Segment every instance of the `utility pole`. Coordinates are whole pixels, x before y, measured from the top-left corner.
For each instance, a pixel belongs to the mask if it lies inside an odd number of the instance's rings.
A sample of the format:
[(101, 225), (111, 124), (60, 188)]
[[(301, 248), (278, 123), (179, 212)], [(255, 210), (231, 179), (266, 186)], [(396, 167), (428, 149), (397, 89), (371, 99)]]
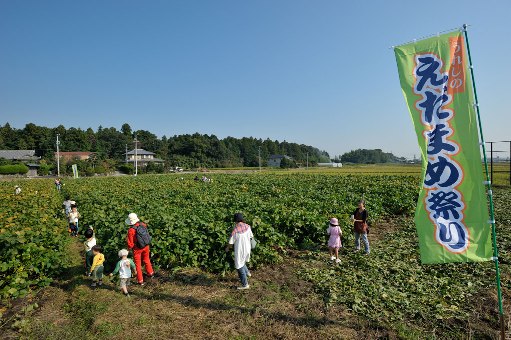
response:
[(57, 176), (60, 177), (60, 158), (59, 145), (60, 143), (59, 138), (59, 134), (57, 134), (56, 146), (57, 148)]
[(491, 178), (490, 180), (493, 186), (494, 181), (493, 183), (493, 146), (494, 142), (487, 142), (490, 143), (490, 152), (491, 156), (490, 157), (491, 161), (490, 165), (491, 169)]
[(261, 149), (260, 145), (258, 149), (259, 165), (259, 170), (261, 173)]
[(509, 182), (511, 186), (511, 140), (507, 140), (509, 141), (500, 141), (504, 143), (509, 143), (509, 159), (508, 157), (509, 161)]
[(133, 175), (137, 176), (138, 174), (138, 158), (137, 160), (138, 156), (137, 155), (138, 141), (136, 137), (136, 135), (134, 140), (135, 146), (135, 174)]
[(125, 145), (126, 149), (125, 158), (125, 162), (128, 163), (128, 147), (126, 143), (126, 147)]
[(499, 141), (505, 143), (509, 143), (509, 159), (508, 157), (509, 163), (509, 183), (511, 186), (511, 140), (507, 140), (509, 141)]
[(307, 151), (306, 158), (306, 169), (308, 170), (309, 165), (308, 160), (308, 153)]

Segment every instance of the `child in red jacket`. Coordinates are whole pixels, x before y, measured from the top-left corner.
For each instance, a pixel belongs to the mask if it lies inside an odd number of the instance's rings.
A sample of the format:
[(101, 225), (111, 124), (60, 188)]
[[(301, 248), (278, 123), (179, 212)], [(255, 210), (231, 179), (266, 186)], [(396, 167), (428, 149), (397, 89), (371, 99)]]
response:
[[(147, 229), (147, 225), (139, 220), (138, 215), (131, 212), (125, 222), (129, 227), (127, 238), (128, 249), (133, 249), (133, 256), (136, 268), (137, 276), (137, 280), (140, 285), (144, 285), (144, 282), (142, 270), (142, 262), (144, 262), (146, 271), (149, 277), (154, 277), (154, 272), (150, 260), (150, 246), (149, 248), (150, 238)], [(145, 230), (143, 229), (136, 231), (140, 228), (145, 228)]]

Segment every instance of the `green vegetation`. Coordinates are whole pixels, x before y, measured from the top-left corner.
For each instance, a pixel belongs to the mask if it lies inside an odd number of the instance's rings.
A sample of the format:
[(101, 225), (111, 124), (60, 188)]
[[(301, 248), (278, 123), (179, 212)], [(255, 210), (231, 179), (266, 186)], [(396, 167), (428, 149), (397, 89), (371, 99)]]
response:
[(68, 182), (66, 188), (79, 203), (83, 224), (94, 226), (99, 239), (103, 240), (106, 253), (114, 257), (118, 250), (125, 246), (126, 227), (124, 220), (128, 213), (135, 212), (150, 225), (154, 236), (153, 252), (158, 264), (163, 267), (190, 266), (203, 268), (220, 273), (229, 268), (224, 249), (233, 214), (237, 211), (243, 212), (256, 233), (261, 245), (254, 257), (254, 266), (263, 263), (274, 263), (280, 259), (279, 250), (288, 247), (304, 247), (323, 243), (325, 223), (332, 216), (338, 216), (348, 225), (350, 215), (358, 199), (366, 197), (374, 220), (386, 214), (412, 213), (416, 198), (416, 178), (397, 178), (389, 176), (375, 176), (369, 179), (358, 176), (331, 176), (298, 174), (285, 176), (261, 175), (226, 175), (214, 174), (212, 183), (193, 182), (192, 176), (156, 176), (88, 179)]
[(27, 166), (23, 164), (15, 164), (11, 165), (0, 165), (0, 174), (11, 174), (9, 175), (16, 174), (26, 174), (29, 170)]
[[(231, 137), (220, 139), (214, 135), (201, 134), (166, 136), (159, 138), (151, 132), (144, 130), (133, 131), (128, 124), (123, 124), (120, 131), (113, 127), (107, 128), (99, 127), (95, 132), (91, 127), (85, 130), (74, 128), (66, 128), (61, 125), (55, 128), (42, 127), (32, 123), (28, 124), (22, 129), (14, 129), (7, 122), (4, 126), (0, 126), (0, 149), (35, 149), (44, 158), (49, 161), (53, 161), (55, 148), (56, 134), (60, 135), (61, 151), (86, 151), (95, 152), (96, 156), (93, 160), (86, 162), (69, 161), (69, 166), (62, 167), (61, 172), (65, 174), (72, 174), (70, 167), (72, 163), (77, 163), (80, 173), (95, 172), (98, 165), (109, 171), (115, 169), (115, 164), (125, 160), (126, 145), (130, 150), (134, 148), (134, 136), (139, 141), (138, 146), (154, 153), (164, 160), (167, 167), (177, 166), (188, 168), (233, 167), (246, 166), (259, 166), (259, 147), (262, 165), (266, 165), (268, 157), (272, 154), (285, 154), (293, 158), (296, 162), (305, 164), (308, 153), (309, 164), (329, 161), (328, 153), (307, 145), (285, 142), (273, 141), (269, 139), (243, 138), (239, 139)], [(160, 172), (159, 167), (150, 171)]]
[[(459, 338), (469, 335), (475, 338), (492, 338), (498, 329), (493, 264), (489, 262), (440, 265), (421, 265), (415, 228), (412, 218), (418, 193), (420, 166), (377, 166), (367, 165), (340, 169), (283, 170), (258, 174), (207, 174), (214, 180), (210, 183), (195, 182), (192, 175), (148, 175), (135, 177), (89, 178), (66, 181), (66, 190), (79, 204), (82, 228), (87, 224), (95, 227), (98, 241), (106, 249), (107, 273), (117, 261), (117, 251), (125, 246), (126, 227), (124, 220), (129, 212), (135, 212), (148, 223), (153, 237), (152, 259), (164, 277), (143, 288), (133, 287), (133, 301), (124, 301), (115, 289), (115, 282), (107, 282), (108, 290), (92, 291), (85, 287), (87, 281), (80, 277), (82, 267), (74, 264), (59, 281), (59, 287), (47, 288), (48, 306), (37, 301), (42, 311), (20, 312), (14, 328), (29, 339), (39, 334), (53, 338), (82, 336), (104, 338), (125, 336), (133, 331), (132, 320), (136, 319), (141, 332), (154, 332), (155, 336), (169, 335), (178, 328), (190, 337), (255, 336), (285, 337), (291, 334), (300, 334), (309, 338), (318, 333), (327, 338), (340, 333), (342, 337)], [(8, 224), (1, 229), (0, 237), (11, 240), (9, 248), (24, 248), (28, 230), (23, 235), (9, 217), (13, 216), (30, 227), (40, 220), (45, 232), (37, 237), (52, 236), (52, 244), (64, 244), (65, 227), (57, 220), (61, 202), (50, 181), (22, 182), (23, 192), (20, 198), (5, 194), (2, 205), (11, 204), (10, 210), (1, 216)], [(244, 213), (259, 242), (253, 257), (251, 290), (245, 293), (233, 292), (230, 286), (237, 281), (229, 263), (232, 257), (223, 251), (232, 223), (232, 214), (237, 211)], [(497, 230), (502, 268), (504, 297), (510, 294), (511, 278), (508, 269), (511, 253), (511, 194), (508, 188), (495, 188)], [(353, 238), (349, 218), (357, 200), (362, 197), (366, 199), (372, 225), (370, 237), (372, 253), (368, 257), (352, 251)], [(344, 233), (341, 265), (335, 266), (327, 258), (325, 229), (328, 217), (339, 217)], [(40, 278), (30, 273), (31, 285), (46, 284), (59, 270), (52, 267)], [(182, 318), (196, 320), (198, 327), (183, 329)], [(61, 266), (63, 249), (60, 245), (53, 260)], [(20, 213), (25, 205), (34, 208), (23, 221)], [(250, 327), (233, 327), (232, 318), (246, 322)], [(118, 309), (133, 309), (127, 317), (119, 316)], [(30, 253), (32, 261), (50, 252)], [(16, 199), (29, 199), (21, 207), (15, 205)], [(12, 257), (11, 253), (2, 253), (2, 262)], [(78, 243), (72, 257), (77, 258), (80, 251)], [(7, 193), (14, 185), (2, 183)], [(20, 291), (17, 280), (9, 287)], [(19, 262), (9, 263), (10, 268), (19, 267)], [(46, 224), (59, 225), (49, 230)], [(29, 193), (36, 189), (45, 194)], [(383, 175), (392, 170), (397, 175)]]
[(59, 215), (62, 201), (49, 180), (22, 181), (22, 193), (15, 196), (12, 182), (0, 182), (0, 218), (2, 225), (0, 232), (0, 293), (1, 298), (17, 297), (26, 295), (31, 287), (36, 286), (40, 287), (49, 284), (56, 275), (62, 271), (66, 261), (67, 229), (63, 217)]
[(357, 149), (343, 154), (340, 158), (340, 161), (345, 163), (368, 164), (374, 164), (394, 162), (403, 162), (406, 160), (402, 158), (398, 158), (391, 153), (386, 153), (379, 149), (367, 150), (369, 149)]

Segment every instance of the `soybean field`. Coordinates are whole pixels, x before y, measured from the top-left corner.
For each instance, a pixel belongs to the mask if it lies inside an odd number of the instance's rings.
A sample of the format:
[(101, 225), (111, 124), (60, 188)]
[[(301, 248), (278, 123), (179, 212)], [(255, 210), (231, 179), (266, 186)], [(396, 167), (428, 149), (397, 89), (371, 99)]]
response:
[[(247, 305), (246, 310), (232, 309), (251, 321), (253, 327), (240, 334), (262, 336), (256, 331), (276, 317), (264, 303), (274, 289), (286, 303), (292, 303), (294, 312), (304, 316), (297, 327), (305, 328), (303, 335), (325, 333), (331, 322), (340, 327), (349, 327), (331, 314), (334, 310), (357, 320), (355, 333), (409, 338), (438, 337), (456, 338), (473, 336), (492, 337), (498, 329), (493, 263), (479, 263), (421, 266), (413, 217), (420, 183), (418, 175), (350, 174), (293, 172), (274, 174), (212, 174), (210, 183), (194, 181), (192, 175), (159, 175), (89, 178), (64, 181), (63, 193), (58, 193), (49, 180), (21, 181), (22, 195), (12, 195), (12, 182), (0, 182), (3, 191), (1, 216), (3, 221), (0, 240), (10, 246), (0, 249), (0, 291), (4, 300), (22, 297), (57, 280), (67, 264), (69, 248), (76, 241), (68, 237), (60, 205), (66, 193), (76, 200), (81, 214), (80, 227), (93, 226), (98, 241), (105, 249), (107, 272), (114, 268), (118, 249), (125, 248), (127, 228), (124, 221), (129, 212), (134, 212), (149, 225), (152, 237), (152, 260), (165, 279), (177, 282), (191, 269), (219, 284), (234, 278), (231, 255), (224, 250), (235, 212), (243, 212), (259, 243), (251, 260), (255, 289), (258, 298), (250, 299), (249, 295), (235, 295)], [(511, 239), (511, 194), (508, 188), (495, 189), (498, 238), (502, 263), (504, 297), (508, 296), (511, 285), (509, 266)], [(371, 256), (353, 252), (353, 238), (349, 218), (361, 198), (367, 202), (371, 226)], [(333, 266), (327, 255), (325, 230), (330, 217), (338, 217), (343, 231), (342, 264)], [(56, 336), (46, 323), (39, 323), (36, 311), (26, 326), (18, 328), (20, 333), (29, 335), (36, 331)], [(306, 310), (298, 298), (305, 286), (320, 302), (321, 308), (315, 312)], [(275, 283), (256, 280), (260, 272), (262, 276), (273, 268), (292, 275)], [(224, 296), (219, 313), (224, 313), (234, 301)], [(129, 327), (117, 327), (108, 334), (120, 338)], [(86, 334), (101, 337), (101, 328), (93, 328)], [(185, 292), (193, 280), (186, 279), (179, 284)], [(288, 317), (272, 322), (285, 324)], [(163, 285), (152, 288), (156, 295)], [(140, 298), (154, 299), (140, 292)], [(280, 332), (270, 327), (276, 337)]]

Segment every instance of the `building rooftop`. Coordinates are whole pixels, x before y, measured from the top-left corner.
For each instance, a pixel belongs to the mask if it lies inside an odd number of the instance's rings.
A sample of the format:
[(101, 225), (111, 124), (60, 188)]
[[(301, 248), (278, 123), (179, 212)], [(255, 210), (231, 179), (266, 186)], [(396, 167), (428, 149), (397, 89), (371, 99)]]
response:
[(35, 155), (35, 150), (0, 150), (0, 158), (2, 158), (10, 160), (35, 160), (40, 158)]
[[(164, 160), (163, 159), (155, 158), (150, 159), (146, 158), (142, 158), (137, 160), (138, 163), (151, 162), (164, 162)], [(133, 163), (136, 161), (133, 159), (128, 159), (127, 162), (129, 163)]]
[(292, 158), (286, 155), (271, 155), (270, 154), (269, 159), (280, 159), (287, 158), (285, 159), (290, 159)]
[[(147, 151), (143, 149), (137, 149), (137, 155), (155, 155), (155, 153), (148, 151)], [(132, 150), (126, 153), (128, 155), (134, 155), (135, 153), (135, 149)]]

